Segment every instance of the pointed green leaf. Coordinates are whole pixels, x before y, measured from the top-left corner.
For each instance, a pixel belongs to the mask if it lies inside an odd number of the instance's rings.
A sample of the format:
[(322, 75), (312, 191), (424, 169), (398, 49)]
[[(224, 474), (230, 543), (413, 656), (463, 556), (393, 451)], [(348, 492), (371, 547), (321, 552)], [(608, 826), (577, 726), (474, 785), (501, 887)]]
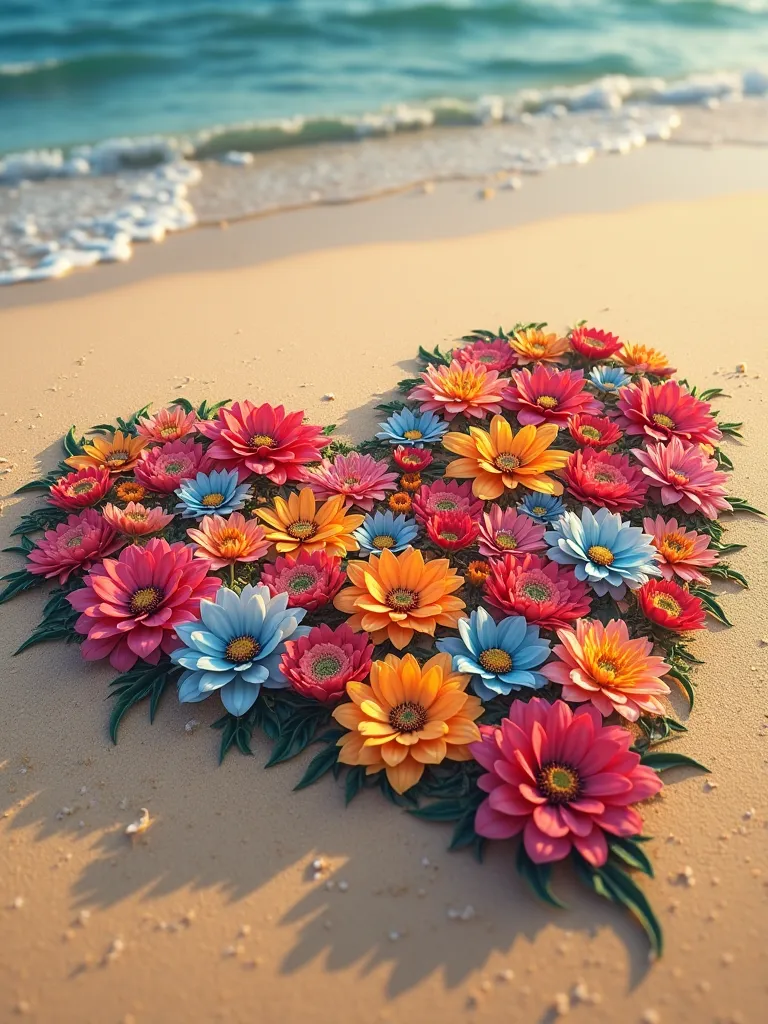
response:
[(686, 766), (696, 768), (710, 774), (710, 770), (700, 763), (684, 754), (659, 751), (661, 752), (648, 752), (643, 755), (641, 759), (642, 764), (652, 768), (658, 773), (677, 767)]
[(550, 887), (552, 868), (552, 864), (536, 864), (527, 853), (522, 839), (518, 846), (516, 861), (516, 866), (519, 873), (525, 880), (538, 898), (552, 906), (562, 909), (566, 909), (566, 905), (555, 896)]

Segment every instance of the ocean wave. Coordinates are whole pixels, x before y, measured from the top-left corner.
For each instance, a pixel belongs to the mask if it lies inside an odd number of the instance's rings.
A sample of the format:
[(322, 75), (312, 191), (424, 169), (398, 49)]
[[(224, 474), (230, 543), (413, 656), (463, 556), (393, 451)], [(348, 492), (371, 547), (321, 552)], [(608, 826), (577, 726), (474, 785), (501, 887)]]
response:
[(79, 87), (89, 89), (105, 82), (120, 78), (144, 74), (149, 70), (166, 67), (171, 59), (144, 52), (118, 52), (111, 53), (106, 52), (95, 55), (86, 55), (69, 59), (49, 59), (36, 62), (23, 62), (0, 65), (0, 98), (20, 92), (28, 93), (36, 91), (50, 92), (60, 87), (69, 88)]

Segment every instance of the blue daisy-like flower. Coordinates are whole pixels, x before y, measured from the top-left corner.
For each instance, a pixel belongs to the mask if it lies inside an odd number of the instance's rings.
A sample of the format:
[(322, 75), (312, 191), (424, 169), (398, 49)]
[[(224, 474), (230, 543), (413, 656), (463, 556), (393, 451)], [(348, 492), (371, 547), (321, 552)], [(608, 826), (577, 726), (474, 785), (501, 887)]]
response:
[(471, 675), (474, 692), (484, 701), (522, 688), (539, 689), (548, 683), (543, 673), (533, 671), (546, 661), (550, 653), (550, 642), (540, 636), (539, 626), (529, 625), (523, 616), (510, 616), (497, 623), (484, 608), (480, 607), (458, 623), (460, 638), (448, 638), (437, 642), (438, 649), (451, 654), (453, 670)]
[(599, 597), (608, 593), (615, 598), (621, 598), (628, 588), (635, 591), (652, 577), (660, 575), (656, 560), (657, 553), (652, 543), (652, 538), (640, 529), (622, 520), (620, 515), (601, 508), (594, 514), (585, 506), (580, 517), (573, 512), (566, 513), (543, 538), (549, 543), (548, 557), (559, 564), (574, 566), (576, 578), (588, 582)]
[(362, 555), (369, 555), (387, 549), (395, 553), (401, 552), (414, 541), (418, 533), (418, 527), (414, 519), (410, 519), (401, 514), (396, 517), (391, 511), (378, 511), (373, 515), (366, 515), (364, 522), (352, 534), (358, 542)]
[(199, 473), (193, 478), (183, 480), (175, 493), (181, 500), (175, 507), (185, 518), (201, 518), (206, 515), (213, 514), (226, 515), (242, 508), (246, 501), (250, 488), (249, 484), (238, 485), (238, 470), (215, 470), (209, 473)]
[(517, 507), (517, 511), (528, 516), (540, 524), (550, 524), (555, 522), (566, 510), (564, 503), (557, 496), (537, 493), (527, 494)]
[(186, 669), (178, 683), (179, 702), (200, 702), (219, 690), (223, 706), (233, 715), (242, 716), (253, 706), (262, 688), (284, 688), (289, 684), (279, 669), (285, 641), (307, 635), (311, 629), (299, 625), (307, 611), (301, 608), (287, 608), (288, 594), (283, 592), (272, 598), (267, 587), (248, 584), (240, 594), (223, 587), (217, 592), (215, 601), (200, 601), (200, 620), (176, 626), (176, 631), (184, 646), (171, 653), (172, 661)]
[(594, 385), (601, 391), (607, 394), (616, 393), (622, 387), (629, 383), (631, 379), (620, 366), (611, 366), (605, 365), (596, 367), (589, 373), (589, 378)]
[(449, 427), (434, 412), (415, 412), (405, 406), (403, 409), (393, 414), (384, 422), (378, 425), (383, 429), (376, 434), (377, 438), (393, 445), (403, 445), (420, 446), (439, 442)]

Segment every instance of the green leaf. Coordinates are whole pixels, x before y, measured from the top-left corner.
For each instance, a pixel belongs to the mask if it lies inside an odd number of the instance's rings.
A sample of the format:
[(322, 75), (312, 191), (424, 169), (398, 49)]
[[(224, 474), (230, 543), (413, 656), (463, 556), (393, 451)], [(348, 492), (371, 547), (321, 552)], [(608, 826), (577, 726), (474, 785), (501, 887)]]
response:
[(552, 868), (552, 864), (537, 864), (528, 855), (522, 840), (518, 844), (516, 866), (518, 872), (525, 880), (538, 898), (552, 906), (562, 909), (566, 909), (566, 905), (555, 896), (550, 887)]
[(625, 907), (640, 923), (647, 935), (654, 953), (661, 955), (663, 948), (663, 934), (660, 924), (645, 895), (626, 872), (614, 862), (610, 860), (600, 868), (594, 868), (574, 851), (574, 863), (578, 874), (584, 883), (590, 886), (600, 895)]
[(300, 780), (294, 787), (295, 792), (313, 784), (332, 769), (338, 762), (339, 748), (333, 743), (326, 747), (312, 758)]
[(431, 353), (422, 346), (419, 346), (418, 355), (421, 360), (428, 364), (449, 366), (451, 361), (451, 351), (443, 353), (437, 344)]
[(451, 822), (460, 820), (464, 815), (466, 807), (465, 803), (459, 800), (438, 800), (427, 805), (409, 810), (409, 813), (423, 820), (439, 822)]
[(650, 767), (658, 773), (677, 767), (687, 766), (699, 769), (709, 774), (710, 770), (700, 763), (691, 758), (686, 755), (672, 752), (661, 751), (659, 752), (646, 752), (641, 758), (641, 763), (646, 766)]
[(86, 440), (82, 437), (78, 440), (75, 434), (75, 427), (72, 425), (62, 441), (63, 447), (68, 457), (69, 456), (83, 455), (83, 446)]
[(0, 604), (5, 603), (18, 594), (47, 582), (43, 576), (30, 574), (25, 568), (7, 574), (0, 578), (0, 582), (4, 582), (6, 585), (0, 593)]
[(365, 766), (359, 765), (350, 768), (347, 773), (345, 784), (345, 804), (347, 807), (365, 785), (366, 773)]
[(729, 496), (726, 498), (732, 507), (733, 511), (742, 511), (764, 516), (765, 512), (749, 504), (746, 500), (739, 497)]
[(323, 427), (321, 433), (325, 436), (329, 436), (333, 434), (336, 429), (337, 424), (330, 424)]
[(695, 700), (695, 693), (692, 682), (689, 676), (677, 667), (672, 667), (667, 674), (676, 680), (680, 685), (686, 694), (689, 701), (689, 709), (693, 709)]
[(392, 786), (389, 781), (385, 771), (381, 771), (378, 775), (379, 788), (385, 797), (396, 806), (410, 810), (417, 806), (418, 802), (411, 790), (401, 794), (396, 791)]
[(107, 697), (115, 699), (109, 722), (109, 732), (112, 742), (116, 745), (119, 726), (124, 716), (130, 708), (146, 698), (150, 698), (150, 721), (153, 721), (162, 693), (169, 682), (181, 673), (182, 668), (164, 660), (154, 666), (141, 662), (134, 668), (116, 678), (110, 685), (112, 690)]
[(699, 597), (703, 604), (706, 611), (723, 624), (732, 627), (733, 623), (729, 620), (721, 606), (708, 591), (698, 587), (693, 588), (689, 591)]
[(70, 513), (53, 505), (46, 505), (40, 508), (35, 509), (21, 517), (19, 522), (10, 535), (12, 537), (25, 535), (50, 529), (66, 521), (67, 517)]
[(639, 844), (637, 837), (612, 837), (609, 841), (610, 852), (630, 866), (652, 878), (655, 876), (652, 863)]
[(171, 401), (170, 406), (178, 406), (182, 408), (186, 414), (188, 414), (194, 411), (194, 407), (190, 401), (185, 398), (181, 397)]
[(17, 655), (37, 644), (45, 641), (62, 639), (67, 643), (78, 642), (83, 638), (75, 630), (75, 624), (79, 616), (78, 612), (72, 607), (67, 598), (70, 593), (79, 588), (79, 582), (75, 585), (69, 585), (54, 592), (44, 607), (42, 618), (31, 634), (17, 649), (13, 655)]
[(717, 424), (723, 434), (740, 439), (744, 436), (740, 433), (740, 430), (743, 426), (743, 422), (723, 423), (722, 422)]
[(291, 727), (280, 733), (279, 737), (273, 748), (271, 755), (264, 767), (268, 768), (292, 758), (304, 750), (311, 742), (317, 730), (317, 715), (309, 716), (291, 720)]
[(744, 587), (748, 589), (749, 585), (747, 580), (743, 575), (724, 564), (720, 564), (707, 567), (704, 571), (711, 577), (734, 581), (740, 584)]

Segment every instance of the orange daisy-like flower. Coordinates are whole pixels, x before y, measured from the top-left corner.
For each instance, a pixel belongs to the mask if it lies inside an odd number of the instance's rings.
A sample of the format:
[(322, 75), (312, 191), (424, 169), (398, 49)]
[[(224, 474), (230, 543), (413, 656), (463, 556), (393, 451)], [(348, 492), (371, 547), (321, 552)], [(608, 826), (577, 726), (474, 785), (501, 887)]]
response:
[(240, 512), (234, 512), (227, 518), (215, 514), (203, 517), (200, 523), (200, 529), (188, 529), (187, 534), (197, 547), (194, 553), (195, 557), (205, 559), (209, 562), (211, 569), (219, 569), (225, 566), (233, 566), (238, 562), (251, 562), (259, 560), (266, 554), (270, 547), (264, 528), (253, 520), (247, 520)]
[(347, 622), (354, 631), (366, 630), (377, 644), (389, 639), (398, 649), (402, 649), (412, 640), (415, 631), (434, 636), (437, 624), (456, 629), (458, 621), (464, 617), (465, 602), (452, 594), (463, 585), (463, 577), (456, 574), (447, 559), (435, 559), (425, 563), (421, 551), (409, 547), (398, 555), (385, 549), (380, 556), (371, 555), (368, 561), (351, 561), (347, 567), (347, 574), (352, 585), (341, 590), (334, 599), (335, 608), (352, 616)]
[(557, 424), (547, 424), (537, 427), (527, 424), (515, 434), (507, 420), (500, 414), (491, 419), (490, 432), (474, 426), (469, 428), (469, 434), (455, 432), (447, 433), (443, 439), (443, 447), (463, 457), (451, 462), (445, 470), (445, 477), (473, 478), (472, 491), (481, 500), (497, 500), (507, 489), (512, 490), (521, 486), (540, 493), (559, 495), (563, 493), (563, 485), (546, 474), (551, 471), (564, 468), (569, 456), (567, 451), (550, 448), (558, 434)]
[(489, 575), (491, 570), (490, 564), (484, 560), (475, 560), (469, 563), (466, 572), (466, 581), (473, 586), (483, 586)]
[(659, 377), (668, 377), (675, 373), (675, 368), (670, 366), (666, 356), (658, 350), (642, 344), (625, 342), (622, 349), (614, 358), (618, 360), (629, 374), (649, 373)]
[(141, 502), (146, 495), (146, 489), (141, 485), (133, 481), (127, 481), (120, 484), (116, 487), (116, 495), (119, 500), (126, 503), (135, 502)]
[(273, 543), (280, 554), (302, 550), (307, 552), (324, 551), (331, 556), (345, 557), (348, 552), (358, 550), (359, 546), (352, 533), (363, 523), (365, 516), (358, 514), (345, 515), (345, 495), (341, 494), (330, 498), (318, 507), (316, 497), (310, 487), (304, 487), (298, 492), (292, 492), (286, 500), (278, 496), (274, 498), (273, 508), (260, 508), (255, 511), (255, 515), (265, 521), (269, 528), (266, 534), (267, 539)]
[(388, 500), (388, 506), (391, 511), (397, 514), (402, 513), (406, 514), (412, 510), (412, 500), (408, 493), (401, 491), (390, 496)]
[(537, 363), (563, 363), (563, 358), (569, 348), (569, 340), (554, 333), (547, 333), (537, 328), (529, 328), (513, 332), (509, 342), (510, 346), (516, 353), (518, 364)]
[(83, 446), (84, 454), (70, 457), (65, 460), (66, 464), (78, 469), (103, 466), (113, 474), (117, 474), (127, 472), (134, 468), (142, 451), (149, 442), (149, 438), (133, 437), (118, 430), (111, 438), (96, 436), (92, 442)]
[(372, 664), (369, 685), (359, 682), (349, 682), (346, 689), (352, 703), (344, 703), (334, 710), (333, 717), (350, 732), (338, 741), (340, 763), (365, 766), (368, 775), (385, 770), (389, 782), (398, 793), (403, 793), (419, 782), (427, 764), (440, 764), (445, 758), (458, 761), (471, 760), (467, 745), (481, 739), (475, 720), (483, 713), (480, 699), (465, 692), (470, 677), (453, 671), (451, 655), (443, 653), (432, 657), (422, 667), (410, 653), (400, 659), (392, 654)]
[(400, 485), (405, 492), (413, 492), (418, 491), (421, 486), (422, 482), (420, 473), (416, 472), (412, 473), (406, 473), (401, 476), (400, 481)]

